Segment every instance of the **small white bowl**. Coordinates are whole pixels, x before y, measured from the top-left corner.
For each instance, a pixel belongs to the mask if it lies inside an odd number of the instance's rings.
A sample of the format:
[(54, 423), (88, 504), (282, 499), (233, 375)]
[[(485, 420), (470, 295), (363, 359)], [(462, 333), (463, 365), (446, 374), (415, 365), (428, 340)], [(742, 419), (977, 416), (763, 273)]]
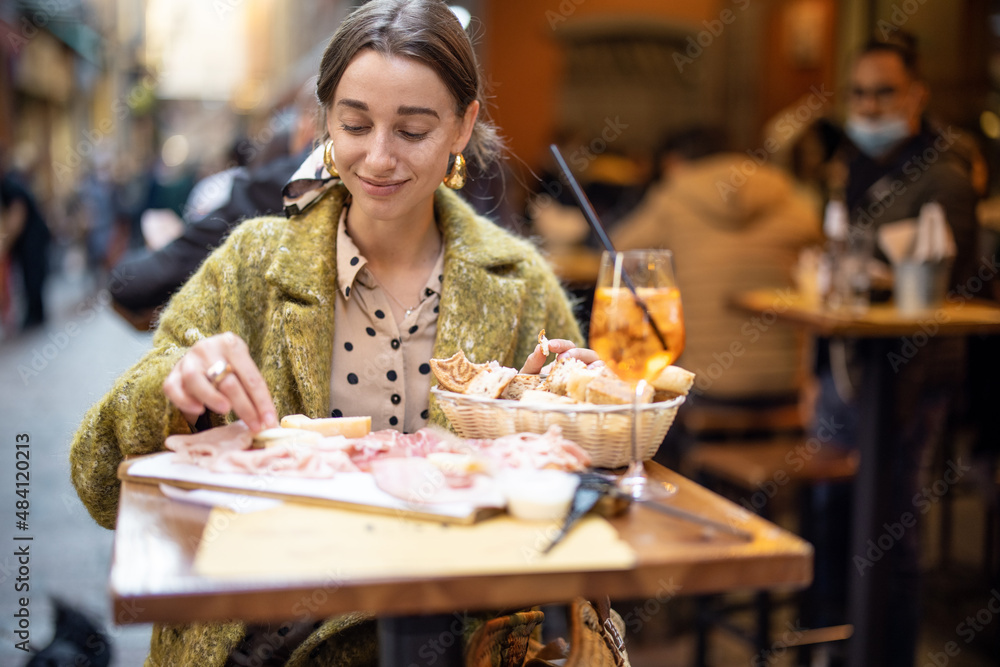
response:
[(505, 469), (495, 477), (507, 501), (508, 512), (516, 518), (526, 520), (562, 520), (568, 512), (577, 487), (579, 483), (579, 477), (574, 474), (557, 470), (537, 470)]

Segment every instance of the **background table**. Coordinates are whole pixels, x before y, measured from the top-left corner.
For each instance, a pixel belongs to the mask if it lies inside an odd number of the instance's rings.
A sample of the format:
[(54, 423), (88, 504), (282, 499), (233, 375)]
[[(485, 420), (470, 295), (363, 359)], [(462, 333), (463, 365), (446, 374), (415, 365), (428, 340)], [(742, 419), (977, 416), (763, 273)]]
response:
[[(887, 512), (878, 492), (892, 463), (880, 443), (893, 436), (888, 417), (894, 404), (891, 363), (888, 354), (900, 337), (920, 338), (963, 336), (1000, 333), (1000, 308), (991, 302), (961, 299), (911, 316), (903, 315), (890, 304), (875, 304), (862, 313), (845, 310), (831, 310), (805, 300), (793, 290), (754, 290), (736, 295), (731, 299), (734, 306), (761, 318), (768, 326), (777, 321), (799, 326), (818, 336), (853, 338), (861, 341), (861, 361), (866, 369), (865, 380), (857, 398), (860, 412), (858, 443), (860, 461), (853, 494), (851, 554), (865, 554), (869, 540), (877, 541), (886, 521), (899, 520)], [(864, 576), (850, 577), (847, 621), (854, 626), (848, 661), (850, 665), (879, 665), (884, 661), (884, 621), (892, 611), (887, 591), (888, 578), (873, 571)]]
[(670, 501), (677, 506), (747, 530), (755, 537), (749, 543), (720, 533), (709, 536), (697, 526), (636, 505), (610, 523), (637, 554), (636, 566), (628, 570), (421, 578), (380, 577), (361, 580), (316, 581), (294, 576), (294, 563), (276, 567), (283, 579), (264, 583), (223, 581), (200, 576), (191, 567), (210, 509), (167, 499), (155, 485), (123, 482), (110, 582), (115, 618), (120, 624), (150, 622), (178, 623), (239, 619), (256, 622), (286, 620), (297, 616), (305, 599), (318, 618), (361, 609), (389, 620), (409, 615), (446, 614), (459, 609), (475, 610), (513, 608), (609, 595), (614, 599), (647, 598), (780, 587), (800, 588), (809, 584), (812, 576), (812, 548), (808, 543), (677, 474), (651, 462), (646, 465), (653, 477), (679, 485), (678, 494)]

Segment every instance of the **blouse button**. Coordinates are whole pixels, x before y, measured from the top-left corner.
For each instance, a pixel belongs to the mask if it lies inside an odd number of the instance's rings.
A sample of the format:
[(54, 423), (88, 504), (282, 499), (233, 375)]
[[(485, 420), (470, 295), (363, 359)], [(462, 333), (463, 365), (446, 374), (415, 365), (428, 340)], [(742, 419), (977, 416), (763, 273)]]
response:
[(399, 339), (392, 339), (390, 345), (391, 343), (391, 347), (395, 350), (398, 350), (400, 347), (400, 343)]
[(401, 396), (398, 394), (392, 394), (390, 398), (392, 404), (397, 405), (401, 402)]

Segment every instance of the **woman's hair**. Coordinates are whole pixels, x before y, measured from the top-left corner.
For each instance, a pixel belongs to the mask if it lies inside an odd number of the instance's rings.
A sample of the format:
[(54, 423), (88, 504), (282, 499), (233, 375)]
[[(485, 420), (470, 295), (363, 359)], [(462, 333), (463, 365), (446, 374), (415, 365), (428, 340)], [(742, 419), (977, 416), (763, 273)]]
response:
[(335, 91), (348, 65), (361, 50), (370, 49), (385, 56), (411, 58), (429, 67), (437, 73), (456, 101), (455, 111), (460, 118), (474, 99), (480, 101), (480, 112), (465, 152), (466, 156), (484, 169), (497, 158), (503, 146), (494, 125), (485, 118), (485, 102), (481, 77), (471, 40), (447, 5), (442, 0), (372, 0), (349, 15), (331, 38), (322, 58), (316, 90), (319, 103), (324, 139), (328, 138), (326, 127), (326, 112), (333, 102)]

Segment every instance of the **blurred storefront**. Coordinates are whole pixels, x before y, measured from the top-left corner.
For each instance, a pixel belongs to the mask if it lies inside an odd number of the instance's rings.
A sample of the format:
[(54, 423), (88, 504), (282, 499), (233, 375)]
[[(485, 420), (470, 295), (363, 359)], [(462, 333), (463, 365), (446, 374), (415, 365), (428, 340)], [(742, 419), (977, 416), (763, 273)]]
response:
[[(898, 2), (894, 0), (614, 0), (453, 0), (471, 16), (471, 29), (484, 66), (490, 113), (508, 137), (512, 169), (544, 169), (548, 144), (555, 139), (573, 142), (589, 156), (620, 153), (639, 160), (649, 153), (666, 131), (694, 122), (722, 124), (742, 150), (761, 150), (765, 125), (791, 110), (798, 126), (826, 113), (836, 118), (849, 56), (869, 35), (903, 29), (918, 35), (931, 88), (933, 114), (977, 132), (982, 114), (1000, 136), (995, 82), (991, 84), (989, 65), (997, 37), (991, 0)], [(291, 123), (287, 109), (304, 81), (315, 74), (322, 50), (338, 23), (360, 0), (18, 0), (0, 5), (0, 145), (37, 165), (35, 181), (57, 227), (71, 226), (66, 210), (85, 169), (106, 167), (116, 174), (146, 169), (159, 158), (165, 141), (174, 137), (172, 158), (197, 177), (232, 164), (232, 143), (241, 137), (254, 155)]]

